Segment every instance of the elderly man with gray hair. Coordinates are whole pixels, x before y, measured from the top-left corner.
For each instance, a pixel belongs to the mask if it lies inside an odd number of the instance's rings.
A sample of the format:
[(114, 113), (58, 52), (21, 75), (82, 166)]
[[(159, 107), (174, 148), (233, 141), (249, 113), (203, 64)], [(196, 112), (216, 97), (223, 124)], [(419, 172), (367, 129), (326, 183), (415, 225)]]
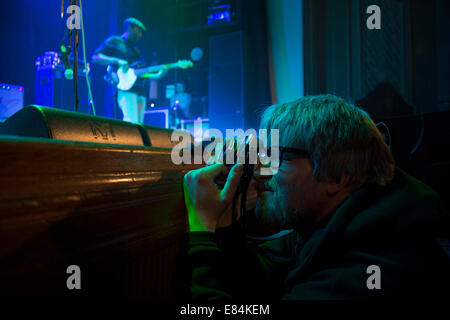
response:
[[(226, 298), (260, 298), (265, 300), (290, 299), (353, 299), (419, 297), (437, 295), (440, 288), (449, 289), (449, 259), (445, 252), (435, 241), (436, 228), (447, 218), (435, 191), (396, 167), (390, 151), (373, 121), (365, 112), (340, 98), (332, 95), (304, 96), (296, 101), (271, 106), (263, 114), (260, 128), (279, 129), (280, 155), (278, 172), (271, 176), (257, 174), (262, 164), (257, 165), (255, 175), (258, 198), (254, 215), (262, 227), (266, 226), (273, 230), (292, 230), (277, 238), (256, 239), (247, 237), (240, 222), (225, 227), (218, 222), (227, 215), (242, 174), (242, 165), (236, 165), (230, 170), (222, 163), (191, 171), (185, 176), (184, 186), (190, 231), (179, 257), (176, 274), (184, 295), (200, 300), (218, 300)], [(218, 175), (228, 176), (222, 189), (214, 182)]]

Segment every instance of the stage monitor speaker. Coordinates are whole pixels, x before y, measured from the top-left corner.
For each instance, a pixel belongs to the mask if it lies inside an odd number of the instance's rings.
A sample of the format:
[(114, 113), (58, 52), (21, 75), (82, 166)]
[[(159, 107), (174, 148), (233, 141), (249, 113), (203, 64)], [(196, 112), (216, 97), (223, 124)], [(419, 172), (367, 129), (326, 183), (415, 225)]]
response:
[(23, 107), (24, 93), (24, 87), (15, 85), (5, 84), (0, 83), (0, 122), (4, 121), (9, 117), (18, 111)]
[(166, 148), (170, 148), (178, 142), (171, 142), (171, 136), (172, 130), (138, 124), (102, 117), (67, 111), (53, 108), (31, 105), (24, 108), (7, 119), (4, 123), (0, 125), (0, 134), (7, 135), (42, 138), (71, 141), (125, 145), (142, 146), (148, 146)]

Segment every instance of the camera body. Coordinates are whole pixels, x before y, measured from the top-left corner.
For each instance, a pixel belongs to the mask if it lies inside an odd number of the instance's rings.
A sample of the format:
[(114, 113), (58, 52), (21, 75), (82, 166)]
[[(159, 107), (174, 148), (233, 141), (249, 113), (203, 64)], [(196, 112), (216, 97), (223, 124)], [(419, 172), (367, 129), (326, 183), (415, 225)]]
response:
[[(251, 179), (256, 166), (258, 161), (258, 155), (257, 151), (258, 141), (257, 137), (253, 135), (249, 135), (242, 138), (227, 139), (222, 149), (222, 158), (223, 162), (227, 167), (231, 169), (235, 164), (243, 164), (244, 166), (242, 179)], [(228, 163), (230, 159), (233, 159), (232, 163)]]

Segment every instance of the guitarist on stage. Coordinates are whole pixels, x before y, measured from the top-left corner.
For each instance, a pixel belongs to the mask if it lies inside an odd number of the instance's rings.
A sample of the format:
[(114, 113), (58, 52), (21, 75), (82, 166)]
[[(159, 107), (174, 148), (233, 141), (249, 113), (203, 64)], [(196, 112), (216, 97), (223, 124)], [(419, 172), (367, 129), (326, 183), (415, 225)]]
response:
[[(108, 65), (116, 67), (125, 67), (125, 71), (129, 66), (134, 68), (144, 66), (145, 62), (140, 52), (135, 45), (137, 41), (141, 38), (143, 33), (146, 29), (142, 22), (134, 18), (128, 18), (123, 22), (124, 32), (121, 36), (112, 36), (107, 39), (97, 48), (92, 57), (92, 62), (101, 65)], [(144, 79), (138, 78), (132, 88), (126, 91), (117, 89), (117, 102), (122, 111), (124, 116), (123, 120), (135, 123), (141, 123), (143, 122), (146, 103), (146, 99)], [(145, 79), (159, 79), (166, 75), (168, 69), (162, 68), (157, 72), (146, 75)]]

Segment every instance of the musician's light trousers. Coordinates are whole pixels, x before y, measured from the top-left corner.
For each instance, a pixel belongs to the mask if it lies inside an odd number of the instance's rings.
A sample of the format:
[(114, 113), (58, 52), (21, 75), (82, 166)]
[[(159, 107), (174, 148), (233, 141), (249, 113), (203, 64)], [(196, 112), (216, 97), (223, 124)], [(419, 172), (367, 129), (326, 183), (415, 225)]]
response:
[(142, 123), (144, 119), (145, 108), (146, 104), (146, 96), (139, 96), (137, 93), (119, 90), (117, 100), (118, 100), (118, 104), (122, 111), (124, 116), (123, 120), (135, 123)]

